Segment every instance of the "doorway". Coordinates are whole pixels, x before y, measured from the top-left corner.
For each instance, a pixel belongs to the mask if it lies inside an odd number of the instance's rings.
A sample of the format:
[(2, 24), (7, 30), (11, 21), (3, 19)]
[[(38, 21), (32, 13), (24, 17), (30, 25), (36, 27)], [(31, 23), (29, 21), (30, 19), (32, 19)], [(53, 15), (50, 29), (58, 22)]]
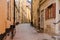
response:
[(40, 16), (40, 29), (43, 33), (44, 31), (44, 10), (42, 10)]

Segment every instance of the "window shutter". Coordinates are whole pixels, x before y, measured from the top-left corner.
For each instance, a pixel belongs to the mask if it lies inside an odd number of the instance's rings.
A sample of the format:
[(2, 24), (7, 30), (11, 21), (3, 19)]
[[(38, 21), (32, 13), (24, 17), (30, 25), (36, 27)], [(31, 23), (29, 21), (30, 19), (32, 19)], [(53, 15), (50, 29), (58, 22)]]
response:
[(49, 15), (48, 8), (46, 8), (45, 11), (45, 20), (49, 19)]
[(56, 16), (56, 3), (53, 3), (52, 8), (52, 15), (54, 19)]

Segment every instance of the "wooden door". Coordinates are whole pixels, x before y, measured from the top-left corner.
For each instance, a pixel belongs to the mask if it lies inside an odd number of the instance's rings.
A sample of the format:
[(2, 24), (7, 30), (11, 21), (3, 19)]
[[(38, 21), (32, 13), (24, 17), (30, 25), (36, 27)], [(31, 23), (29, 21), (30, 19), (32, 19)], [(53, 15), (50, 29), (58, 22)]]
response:
[(44, 29), (44, 10), (42, 10), (40, 16), (40, 28), (42, 31), (43, 33)]

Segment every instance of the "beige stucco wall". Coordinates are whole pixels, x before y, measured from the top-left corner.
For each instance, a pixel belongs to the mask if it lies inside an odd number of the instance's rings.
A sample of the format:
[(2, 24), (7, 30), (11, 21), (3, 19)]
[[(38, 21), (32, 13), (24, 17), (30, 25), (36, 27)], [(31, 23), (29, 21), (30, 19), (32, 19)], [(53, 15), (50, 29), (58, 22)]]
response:
[(56, 34), (59, 34), (60, 32), (60, 21), (59, 23), (60, 19), (60, 13), (59, 15), (60, 4), (60, 0), (56, 0), (56, 22), (58, 22), (56, 25), (56, 30), (55, 28), (56, 32), (55, 30)]
[(15, 23), (19, 22), (19, 14), (17, 8), (15, 8)]
[[(60, 0), (59, 1), (59, 11), (60, 9)], [(59, 21), (60, 19), (60, 13), (59, 15)]]
[[(60, 4), (59, 0), (52, 0), (54, 1), (50, 0), (45, 1), (42, 5), (41, 4), (40, 11), (42, 10), (46, 11), (44, 10), (50, 5), (53, 3), (56, 3), (56, 17), (57, 18), (53, 19), (44, 20), (44, 28), (45, 30), (44, 31), (49, 34), (53, 34), (51, 33), (55, 34), (53, 33), (58, 33), (59, 23), (55, 25), (54, 23), (56, 23), (60, 20), (59, 16), (60, 17), (59, 11), (60, 7), (59, 3)], [(45, 13), (44, 11), (44, 16), (45, 14)]]
[(22, 9), (21, 11), (22, 7), (22, 1), (24, 0), (20, 0), (20, 23), (22, 23)]
[[(58, 20), (60, 21), (60, 16), (59, 12), (60, 8), (60, 0), (58, 0)], [(60, 22), (58, 24), (58, 31), (57, 29), (58, 32), (56, 33), (60, 34)]]
[[(60, 4), (60, 0), (59, 0), (59, 4)], [(58, 6), (60, 7), (60, 5)], [(59, 9), (60, 9), (60, 8), (59, 8)]]
[(38, 26), (38, 15), (37, 10), (39, 6), (39, 0), (33, 0), (32, 7), (32, 9), (33, 13), (32, 11), (33, 17), (33, 24), (34, 26)]

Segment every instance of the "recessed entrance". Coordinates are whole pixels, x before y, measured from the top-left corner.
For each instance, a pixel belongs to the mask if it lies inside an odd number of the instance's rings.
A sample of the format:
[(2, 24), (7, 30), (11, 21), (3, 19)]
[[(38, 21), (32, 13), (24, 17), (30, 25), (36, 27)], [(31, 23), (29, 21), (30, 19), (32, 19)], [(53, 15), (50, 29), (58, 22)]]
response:
[(43, 32), (44, 32), (44, 10), (42, 10), (40, 16), (40, 27)]

